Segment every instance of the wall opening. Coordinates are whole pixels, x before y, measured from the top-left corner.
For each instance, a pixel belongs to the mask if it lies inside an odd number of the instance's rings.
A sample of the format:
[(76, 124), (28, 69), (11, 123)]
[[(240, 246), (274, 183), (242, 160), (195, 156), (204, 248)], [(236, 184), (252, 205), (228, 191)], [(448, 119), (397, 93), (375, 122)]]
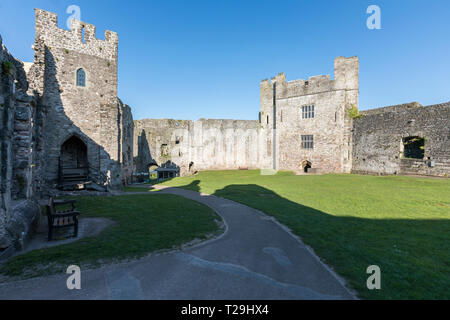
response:
[(83, 26), (81, 30), (81, 42), (84, 43), (85, 43), (85, 27)]
[(87, 146), (81, 139), (76, 136), (73, 136), (68, 139), (61, 145), (60, 155), (59, 172), (59, 176), (60, 180), (63, 184), (73, 184), (80, 183), (84, 182), (88, 180), (89, 165), (88, 160)]
[(304, 149), (313, 149), (314, 147), (314, 139), (313, 135), (301, 135), (301, 147)]
[(163, 144), (161, 145), (161, 149), (160, 151), (161, 157), (168, 157), (169, 155), (169, 151), (168, 146), (167, 144)]
[(87, 151), (87, 147), (82, 140), (75, 136), (72, 136), (62, 144), (61, 149), (61, 163), (63, 168), (84, 168), (88, 167)]
[(76, 82), (77, 86), (81, 87), (85, 87), (86, 85), (86, 75), (83, 69), (81, 68), (77, 70), (76, 75)]
[(302, 162), (302, 166), (304, 173), (308, 173), (309, 169), (313, 168), (312, 167), (312, 163), (310, 161), (306, 160), (305, 160), (303, 161)]
[(425, 139), (421, 137), (415, 136), (409, 136), (411, 137), (406, 137), (402, 139), (403, 145), (403, 154), (404, 158), (419, 159), (423, 159), (424, 157), (424, 151)]

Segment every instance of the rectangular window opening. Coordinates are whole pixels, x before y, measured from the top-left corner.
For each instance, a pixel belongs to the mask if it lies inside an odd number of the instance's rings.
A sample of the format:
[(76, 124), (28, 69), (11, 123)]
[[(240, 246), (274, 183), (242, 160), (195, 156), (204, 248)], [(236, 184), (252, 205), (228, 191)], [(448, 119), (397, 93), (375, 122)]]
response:
[(315, 116), (315, 106), (313, 105), (308, 105), (306, 106), (302, 106), (302, 119), (307, 119), (316, 117)]
[(313, 149), (314, 147), (313, 135), (301, 135), (301, 147), (304, 149)]

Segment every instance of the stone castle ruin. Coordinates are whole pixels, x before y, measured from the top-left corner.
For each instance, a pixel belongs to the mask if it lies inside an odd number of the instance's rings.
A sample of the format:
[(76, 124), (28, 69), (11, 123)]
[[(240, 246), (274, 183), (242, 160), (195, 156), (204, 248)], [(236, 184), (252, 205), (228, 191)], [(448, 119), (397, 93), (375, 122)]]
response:
[(71, 31), (57, 27), (57, 15), (37, 8), (33, 63), (22, 62), (11, 55), (0, 40), (0, 185), (1, 189), (0, 210), (0, 253), (7, 248), (20, 245), (31, 232), (39, 216), (40, 208), (36, 201), (51, 194), (56, 190), (91, 189), (101, 191), (120, 189), (124, 184), (132, 182), (140, 172), (147, 175), (151, 166), (173, 169), (177, 175), (190, 175), (200, 170), (231, 169), (248, 169), (289, 170), (299, 174), (320, 173), (414, 174), (440, 176), (449, 176), (450, 170), (450, 103), (424, 107), (417, 103), (412, 103), (358, 112), (359, 64), (357, 57), (339, 57), (335, 59), (334, 76), (316, 76), (303, 80), (287, 81), (283, 73), (260, 83), (260, 110), (258, 120), (201, 119), (197, 121), (165, 119), (133, 120), (131, 109), (117, 97), (118, 35), (111, 31), (105, 31), (105, 40), (96, 39), (95, 26), (81, 21), (72, 20)]
[(118, 36), (115, 32), (105, 31), (105, 40), (96, 39), (95, 26), (74, 19), (70, 30), (60, 29), (57, 25), (57, 15), (37, 8), (33, 63), (24, 63), (14, 58), (0, 41), (1, 87), (0, 95), (1, 121), (0, 134), (1, 138), (0, 159), (1, 163), (0, 250), (24, 240), (39, 217), (40, 209), (35, 200), (51, 194), (54, 189), (70, 190), (84, 188), (104, 191), (122, 188), (123, 183), (130, 182), (133, 169), (133, 121), (130, 107), (122, 103), (117, 96)]

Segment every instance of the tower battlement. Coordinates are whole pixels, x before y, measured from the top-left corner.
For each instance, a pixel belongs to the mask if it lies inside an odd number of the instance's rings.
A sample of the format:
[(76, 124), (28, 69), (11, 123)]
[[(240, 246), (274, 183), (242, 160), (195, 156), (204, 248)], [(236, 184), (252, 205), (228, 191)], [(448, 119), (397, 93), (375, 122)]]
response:
[(284, 72), (280, 73), (276, 76), (271, 78), (271, 80), (265, 79), (260, 82), (261, 91), (264, 92), (269, 93), (273, 87), (274, 83), (277, 83), (276, 88), (277, 99), (281, 99), (293, 97), (320, 93), (328, 91), (345, 90), (358, 90), (359, 86), (358, 87), (359, 66), (358, 57), (337, 57), (334, 62), (334, 79), (331, 79), (330, 75), (318, 75), (309, 77), (306, 79), (299, 79), (287, 81)]
[(71, 24), (71, 30), (66, 30), (58, 27), (58, 19), (57, 14), (40, 9), (35, 9), (36, 27), (36, 39), (42, 39), (47, 47), (54, 48), (58, 48), (70, 51), (71, 50), (109, 60), (117, 60), (118, 44), (118, 33), (108, 30), (105, 31), (105, 40), (96, 38), (96, 26), (76, 19), (72, 19)]

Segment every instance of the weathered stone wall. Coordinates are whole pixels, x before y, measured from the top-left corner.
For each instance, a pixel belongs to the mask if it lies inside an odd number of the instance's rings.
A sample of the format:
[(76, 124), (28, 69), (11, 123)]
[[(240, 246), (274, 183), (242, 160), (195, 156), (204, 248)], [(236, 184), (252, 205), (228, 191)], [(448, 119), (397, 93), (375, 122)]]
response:
[[(352, 172), (359, 173), (384, 174), (413, 174), (446, 176), (450, 175), (450, 103), (441, 104), (424, 107), (417, 103), (410, 103), (402, 105), (393, 106), (360, 112), (362, 116), (354, 121), (353, 137), (354, 141), (353, 152), (353, 167)], [(408, 159), (403, 156), (403, 138), (414, 136), (425, 138), (424, 159)]]
[[(34, 90), (42, 96), (41, 103), (47, 111), (44, 123), (45, 145), (45, 185), (54, 188), (58, 184), (60, 150), (63, 143), (72, 136), (77, 136), (87, 147), (90, 178), (99, 184), (118, 189), (122, 183), (121, 173), (129, 172), (133, 164), (122, 164), (122, 145), (132, 145), (131, 141), (125, 141), (132, 135), (123, 136), (122, 132), (127, 130), (132, 123), (131, 113), (128, 106), (124, 106), (117, 98), (117, 58), (118, 37), (115, 32), (105, 31), (105, 40), (95, 39), (95, 26), (73, 19), (71, 31), (58, 28), (56, 14), (36, 9), (35, 63), (28, 74)], [(76, 86), (76, 73), (81, 67), (86, 73), (86, 86)], [(84, 29), (84, 40), (81, 36)]]
[(244, 120), (204, 119), (195, 121), (164, 119), (144, 119), (134, 121), (134, 143), (136, 172), (146, 172), (149, 165), (155, 163), (160, 166), (170, 160), (174, 164), (180, 167), (181, 176), (197, 170), (203, 170), (251, 168), (260, 168), (265, 152), (265, 134), (258, 121)]
[[(0, 186), (1, 190), (0, 207), (0, 251), (13, 245), (20, 246), (29, 235), (40, 213), (40, 208), (34, 200), (46, 194), (57, 185), (58, 180), (61, 145), (72, 136), (76, 136), (86, 144), (89, 166), (89, 179), (112, 188), (118, 188), (125, 182), (131, 182), (133, 163), (133, 121), (130, 107), (122, 103), (117, 97), (117, 54), (118, 38), (115, 32), (105, 31), (105, 40), (95, 39), (95, 26), (79, 21), (73, 21), (71, 31), (61, 29), (57, 27), (57, 15), (36, 8), (36, 36), (33, 48), (35, 52), (34, 63), (23, 63), (12, 56), (3, 45), (0, 36)], [(82, 67), (86, 73), (86, 87), (76, 86), (76, 71)], [(84, 29), (84, 39), (82, 39), (82, 29)]]
[(12, 63), (12, 58), (9, 53), (3, 45), (0, 37), (0, 63), (1, 67), (0, 72), (0, 152), (0, 186), (1, 190), (0, 207), (0, 248), (2, 249), (11, 245), (6, 236), (6, 225), (10, 218), (11, 191), (12, 185), (12, 177), (13, 161), (12, 152), (13, 148), (14, 116), (15, 102), (14, 104), (13, 93), (14, 79), (12, 75), (7, 72), (3, 67), (5, 61)]
[[(334, 80), (331, 80), (329, 75), (311, 77), (307, 80), (287, 81), (283, 72), (270, 80), (261, 81), (261, 109), (260, 116), (261, 122), (267, 133), (267, 145), (271, 150), (268, 155), (272, 158), (272, 168), (282, 170), (302, 171), (302, 164), (308, 161), (315, 170), (322, 172), (349, 172), (351, 168), (351, 131), (352, 121), (347, 115), (347, 109), (353, 106), (358, 108), (358, 80), (359, 66), (357, 57), (346, 58), (338, 57), (335, 61), (335, 71)], [(314, 135), (314, 149), (302, 149), (301, 144), (301, 135)], [(302, 119), (302, 106), (308, 106), (314, 105), (315, 118)]]
[(134, 124), (131, 109), (128, 105), (124, 104), (119, 100), (121, 113), (121, 135), (122, 139), (121, 144), (122, 159), (121, 164), (122, 171), (121, 173), (122, 181), (128, 183), (132, 183), (132, 176), (134, 167), (133, 164), (133, 150), (134, 128)]
[(34, 149), (39, 132), (32, 127), (36, 116), (36, 101), (34, 97), (27, 95), (28, 84), (23, 63), (13, 57), (2, 44), (2, 40), (0, 35), (0, 174), (0, 253), (6, 248), (16, 245), (26, 237), (28, 237), (31, 230), (31, 225), (37, 221), (40, 213), (39, 207), (34, 200), (35, 190), (33, 182), (40, 179), (39, 174), (39, 162), (37, 166), (33, 163), (35, 154)]

